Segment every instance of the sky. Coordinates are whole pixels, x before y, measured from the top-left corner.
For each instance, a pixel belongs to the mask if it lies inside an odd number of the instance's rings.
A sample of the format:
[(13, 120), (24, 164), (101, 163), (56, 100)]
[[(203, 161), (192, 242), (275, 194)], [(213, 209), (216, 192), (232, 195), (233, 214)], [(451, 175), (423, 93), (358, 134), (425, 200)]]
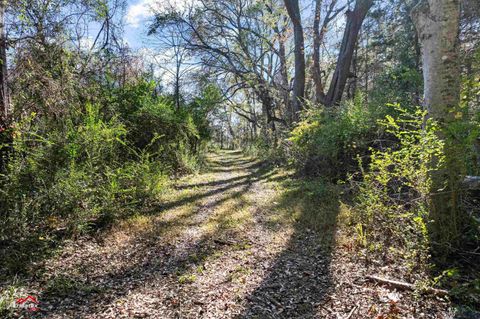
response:
[[(150, 41), (146, 36), (146, 27), (148, 24), (149, 19), (153, 17), (155, 11), (162, 11), (163, 8), (172, 6), (175, 8), (180, 10), (193, 3), (197, 0), (128, 0), (128, 4), (125, 19), (125, 38), (128, 42), (131, 48), (136, 49), (144, 47), (151, 47)], [(309, 12), (313, 10), (313, 0), (301, 0), (303, 9), (302, 16), (305, 14), (305, 11)], [(342, 14), (338, 17), (336, 25), (341, 25), (344, 21), (344, 15)], [(342, 6), (346, 4), (347, 0), (340, 0), (337, 6)]]
[(136, 49), (146, 46), (148, 47), (148, 41), (146, 38), (146, 27), (148, 20), (152, 18), (153, 14), (152, 8), (156, 8), (155, 2), (161, 2), (161, 0), (128, 0), (128, 5), (125, 18), (125, 38), (131, 48)]
[[(198, 0), (127, 0), (128, 3), (125, 15), (124, 38), (127, 42), (130, 48), (137, 51), (146, 61), (157, 62), (159, 52), (156, 47), (155, 42), (151, 37), (147, 37), (146, 33), (149, 22), (153, 17), (155, 12), (160, 12), (167, 7), (172, 7), (181, 10)], [(302, 19), (306, 18), (313, 10), (313, 0), (301, 0), (303, 9), (302, 15)], [(165, 83), (170, 83), (172, 79), (168, 72), (165, 72), (159, 69), (158, 73), (162, 72), (162, 75), (158, 74)], [(329, 40), (335, 42), (340, 39), (342, 32), (334, 32), (330, 33)], [(344, 24), (344, 15), (341, 13), (336, 21), (334, 29), (338, 28), (338, 26)], [(168, 68), (168, 54), (163, 52), (162, 65)], [(339, 0), (339, 5), (344, 5), (346, 0)]]
[(154, 12), (160, 12), (167, 7), (172, 7), (176, 9), (181, 10), (195, 2), (197, 0), (128, 0), (128, 5), (125, 18), (125, 38), (128, 42), (131, 48), (136, 49), (143, 47), (150, 47), (149, 42), (146, 36), (146, 27), (150, 19), (154, 16)]
[[(160, 12), (167, 7), (173, 7), (176, 9), (181, 10), (190, 4), (198, 0), (128, 0), (128, 4), (125, 17), (124, 38), (132, 49), (137, 50), (138, 54), (147, 62), (157, 64), (161, 61), (161, 67), (156, 68), (155, 75), (161, 78), (162, 83), (168, 88), (170, 88), (169, 84), (173, 83), (173, 74), (167, 70), (173, 70), (175, 64), (168, 62), (173, 60), (170, 50), (159, 52), (154, 39), (146, 36), (147, 27), (155, 12)], [(191, 68), (188, 64), (185, 68)]]

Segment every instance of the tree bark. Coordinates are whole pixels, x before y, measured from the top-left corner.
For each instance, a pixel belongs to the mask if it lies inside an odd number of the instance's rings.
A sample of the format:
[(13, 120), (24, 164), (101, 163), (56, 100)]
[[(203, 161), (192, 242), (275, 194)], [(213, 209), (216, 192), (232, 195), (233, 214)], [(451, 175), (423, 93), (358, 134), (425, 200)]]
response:
[[(280, 70), (281, 80), (280, 87), (283, 103), (284, 110), (289, 123), (291, 124), (293, 120), (292, 115), (294, 112), (292, 111), (289, 99), (289, 85), (286, 52), (286, 48), (285, 44), (286, 38), (284, 29), (280, 30), (276, 24), (273, 28), (275, 33), (278, 38), (278, 56), (280, 64)], [(286, 17), (283, 18), (287, 19)]]
[(6, 47), (7, 47), (6, 31), (5, 24), (5, 13), (7, 4), (7, 0), (0, 0), (0, 64), (1, 62), (0, 69), (0, 128), (6, 126), (8, 122), (9, 104), (9, 100), (7, 82), (8, 76)]
[(316, 0), (315, 5), (315, 11), (313, 29), (313, 55), (312, 76), (314, 84), (315, 100), (316, 103), (320, 103), (324, 98), (324, 91), (323, 86), (321, 80), (320, 57), (321, 33), (320, 29), (321, 13), (322, 0)]
[(357, 0), (353, 11), (347, 11), (347, 20), (341, 46), (338, 57), (335, 71), (332, 78), (326, 98), (325, 105), (330, 107), (339, 103), (342, 97), (350, 71), (350, 68), (357, 41), (358, 35), (366, 15), (373, 4), (374, 0)]
[(175, 74), (174, 95), (177, 112), (178, 111), (180, 110), (181, 103), (180, 98), (180, 62), (179, 64), (177, 60)]
[(286, 57), (285, 38), (284, 34), (278, 32), (279, 36), (279, 49), (280, 71), (281, 76), (282, 96), (283, 102), (287, 117), (290, 123), (293, 121), (293, 113), (294, 113), (291, 109), (289, 98), (289, 83), (288, 78), (287, 61)]
[(299, 6), (298, 0), (284, 0), (287, 11), (294, 28), (294, 44), (295, 66), (295, 74), (293, 88), (293, 97), (294, 119), (298, 119), (298, 112), (303, 109), (303, 102), (305, 91), (305, 67), (304, 44), (304, 38)]
[(421, 48), (424, 84), (424, 105), (428, 112), (428, 116), (438, 122), (440, 127), (438, 135), (445, 143), (444, 149), (445, 163), (441, 169), (436, 170), (431, 173), (432, 183), (430, 205), (431, 217), (434, 221), (433, 228), (433, 234), (436, 242), (454, 244), (460, 234), (462, 221), (459, 212), (459, 199), (460, 185), (464, 169), (460, 154), (462, 153), (461, 144), (450, 129), (460, 111), (459, 107), (460, 97), (459, 38), (460, 0), (422, 0), (412, 9), (412, 16), (418, 35)]

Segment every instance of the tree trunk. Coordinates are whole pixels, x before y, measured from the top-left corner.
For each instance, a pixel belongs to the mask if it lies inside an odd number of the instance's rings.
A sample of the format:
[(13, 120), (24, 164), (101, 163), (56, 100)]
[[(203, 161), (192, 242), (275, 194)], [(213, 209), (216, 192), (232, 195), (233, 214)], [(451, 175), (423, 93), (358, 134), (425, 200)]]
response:
[(279, 52), (280, 68), (282, 92), (282, 97), (284, 105), (285, 112), (290, 123), (294, 122), (293, 121), (293, 111), (290, 104), (289, 97), (289, 85), (288, 76), (287, 63), (285, 43), (285, 36), (279, 32)]
[(350, 68), (359, 32), (367, 13), (373, 4), (373, 0), (357, 0), (353, 11), (347, 11), (347, 20), (345, 29), (340, 50), (338, 57), (335, 71), (330, 84), (326, 99), (326, 106), (330, 107), (339, 103), (341, 100), (346, 84), (346, 82), (350, 72)]
[(293, 93), (293, 102), (294, 114), (293, 115), (294, 119), (298, 119), (298, 113), (303, 107), (303, 102), (305, 90), (305, 67), (304, 44), (303, 28), (302, 25), (298, 0), (284, 0), (287, 11), (294, 28), (294, 40), (295, 70)]
[(220, 140), (221, 144), (220, 149), (224, 149), (224, 138), (223, 129), (220, 133)]
[(353, 57), (352, 62), (352, 75), (353, 75), (349, 84), (347, 92), (347, 98), (349, 99), (354, 98), (357, 91), (358, 70), (358, 46), (356, 46)]
[(314, 84), (314, 95), (316, 103), (320, 103), (324, 98), (324, 91), (323, 86), (321, 80), (320, 57), (321, 35), (320, 27), (321, 13), (322, 0), (316, 0), (315, 9), (314, 21), (313, 28), (313, 55), (312, 76)]
[(228, 130), (230, 134), (231, 138), (231, 144), (230, 148), (233, 149), (235, 149), (236, 134), (232, 126), (232, 114), (225, 109), (226, 113), (228, 114), (227, 117), (227, 122)]
[(428, 112), (428, 116), (438, 122), (440, 127), (439, 135), (445, 142), (444, 150), (445, 158), (445, 164), (442, 168), (431, 173), (432, 184), (430, 205), (431, 217), (434, 221), (433, 234), (436, 242), (453, 244), (458, 238), (461, 228), (461, 221), (458, 207), (459, 187), (464, 169), (460, 154), (462, 153), (461, 145), (450, 129), (460, 111), (459, 107), (460, 89), (459, 47), (458, 42), (460, 10), (459, 0), (421, 0), (412, 11), (412, 17), (418, 34), (418, 38), (421, 46), (424, 84), (424, 104)]
[(7, 64), (7, 59), (6, 48), (7, 44), (5, 24), (5, 14), (7, 2), (6, 0), (0, 0), (0, 64), (1, 62), (0, 69), (0, 128), (5, 127), (8, 122), (9, 104), (9, 100), (7, 82), (7, 71), (8, 73)]
[(180, 79), (179, 70), (177, 66), (177, 68), (175, 78), (174, 96), (175, 100), (176, 107), (177, 111), (180, 110), (180, 104), (181, 106), (180, 99)]

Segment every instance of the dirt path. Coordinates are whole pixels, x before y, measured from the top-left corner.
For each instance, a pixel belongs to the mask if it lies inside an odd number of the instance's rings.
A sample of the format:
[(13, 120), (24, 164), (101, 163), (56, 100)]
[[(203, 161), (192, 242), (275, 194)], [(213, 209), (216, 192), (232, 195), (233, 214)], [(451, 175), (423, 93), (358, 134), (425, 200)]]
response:
[[(285, 192), (281, 184), (290, 179), (286, 173), (269, 169), (260, 163), (235, 151), (218, 153), (209, 157), (210, 167), (206, 173), (182, 179), (173, 190), (162, 198), (160, 207), (151, 207), (151, 214), (142, 214), (121, 223), (106, 233), (69, 243), (59, 256), (50, 261), (44, 275), (38, 279), (38, 296), (42, 309), (41, 316), (48, 318), (359, 318), (376, 317), (368, 312), (372, 304), (383, 302), (385, 310), (389, 308), (389, 300), (379, 301), (379, 294), (371, 294), (365, 284), (356, 282), (360, 275), (352, 273), (352, 266), (338, 258), (331, 257), (327, 245), (336, 234), (335, 224), (327, 224), (317, 232), (300, 226), (303, 206), (297, 199), (306, 197), (303, 193)], [(333, 220), (337, 213), (332, 210)]]
[(328, 262), (321, 252), (316, 250), (314, 232), (299, 235), (289, 219), (280, 219), (271, 210), (277, 196), (278, 179), (286, 178), (266, 168), (260, 163), (235, 152), (223, 152), (210, 157), (210, 168), (206, 173), (181, 180), (176, 188), (162, 199), (162, 207), (153, 207), (151, 215), (140, 215), (122, 223), (105, 235), (73, 242), (64, 249), (61, 255), (50, 262), (46, 271), (49, 275), (42, 279), (45, 285), (39, 297), (46, 318), (143, 318), (232, 318), (312, 316), (322, 299), (324, 287), (328, 286)]

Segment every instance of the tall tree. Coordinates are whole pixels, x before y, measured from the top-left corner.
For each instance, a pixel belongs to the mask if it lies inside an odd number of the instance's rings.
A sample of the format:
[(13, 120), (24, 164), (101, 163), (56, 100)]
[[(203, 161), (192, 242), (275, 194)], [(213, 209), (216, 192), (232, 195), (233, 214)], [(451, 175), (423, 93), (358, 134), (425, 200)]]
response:
[(344, 10), (345, 6), (336, 9), (337, 0), (331, 0), (326, 13), (323, 23), (321, 23), (321, 15), (323, 0), (315, 0), (315, 8), (313, 28), (313, 49), (311, 73), (314, 86), (314, 101), (317, 103), (325, 103), (325, 99), (324, 86), (322, 82), (322, 71), (320, 67), (320, 48), (327, 30), (328, 26), (332, 20), (334, 20), (338, 14)]
[(421, 0), (412, 11), (412, 15), (417, 31), (422, 53), (422, 57), (424, 84), (424, 103), (429, 117), (437, 121), (440, 126), (439, 136), (445, 141), (445, 166), (431, 173), (432, 183), (431, 210), (436, 225), (435, 230), (439, 240), (452, 242), (459, 235), (460, 217), (458, 209), (459, 187), (460, 177), (463, 171), (459, 145), (451, 128), (459, 113), (460, 84), (459, 49), (459, 34), (460, 0)]
[(234, 94), (239, 90), (247, 87), (253, 91), (262, 105), (267, 122), (275, 132), (275, 123), (287, 124), (285, 120), (277, 115), (280, 108), (275, 98), (277, 89), (283, 89), (277, 78), (278, 68), (272, 66), (271, 54), (278, 56), (278, 49), (270, 36), (275, 32), (261, 21), (263, 12), (249, 2), (243, 1), (210, 1), (201, 1), (198, 7), (188, 9), (180, 12), (176, 11), (158, 13), (154, 22), (150, 27), (150, 34), (156, 33), (170, 25), (178, 29), (178, 33), (182, 38), (182, 44), (186, 50), (199, 59), (204, 68), (213, 74), (224, 83), (231, 84), (224, 90), (225, 95)]
[(298, 113), (302, 108), (305, 91), (305, 64), (304, 39), (303, 30), (298, 0), (284, 0), (287, 11), (293, 25), (294, 31), (294, 44), (295, 66), (295, 74), (293, 88), (293, 102), (294, 118), (298, 117)]
[(366, 15), (374, 3), (374, 0), (357, 0), (354, 8), (352, 11), (348, 10), (346, 14), (347, 18), (346, 25), (342, 41), (341, 47), (339, 52), (335, 71), (332, 78), (327, 95), (326, 96), (325, 105), (332, 106), (339, 103), (343, 94), (350, 71), (351, 64), (357, 41), (358, 35)]
[(315, 93), (314, 98), (315, 98), (315, 102), (319, 103), (323, 92), (323, 88), (321, 80), (320, 59), (321, 32), (320, 28), (322, 0), (315, 0), (315, 9), (313, 31), (313, 37), (314, 35), (313, 44), (313, 54), (312, 77), (314, 84), (314, 89)]
[(0, 69), (0, 127), (6, 124), (8, 116), (9, 103), (7, 81), (7, 71), (8, 73), (7, 64), (7, 53), (6, 55), (7, 48), (7, 44), (5, 24), (5, 14), (6, 10), (7, 2), (6, 0), (0, 0), (0, 64), (1, 62)]

